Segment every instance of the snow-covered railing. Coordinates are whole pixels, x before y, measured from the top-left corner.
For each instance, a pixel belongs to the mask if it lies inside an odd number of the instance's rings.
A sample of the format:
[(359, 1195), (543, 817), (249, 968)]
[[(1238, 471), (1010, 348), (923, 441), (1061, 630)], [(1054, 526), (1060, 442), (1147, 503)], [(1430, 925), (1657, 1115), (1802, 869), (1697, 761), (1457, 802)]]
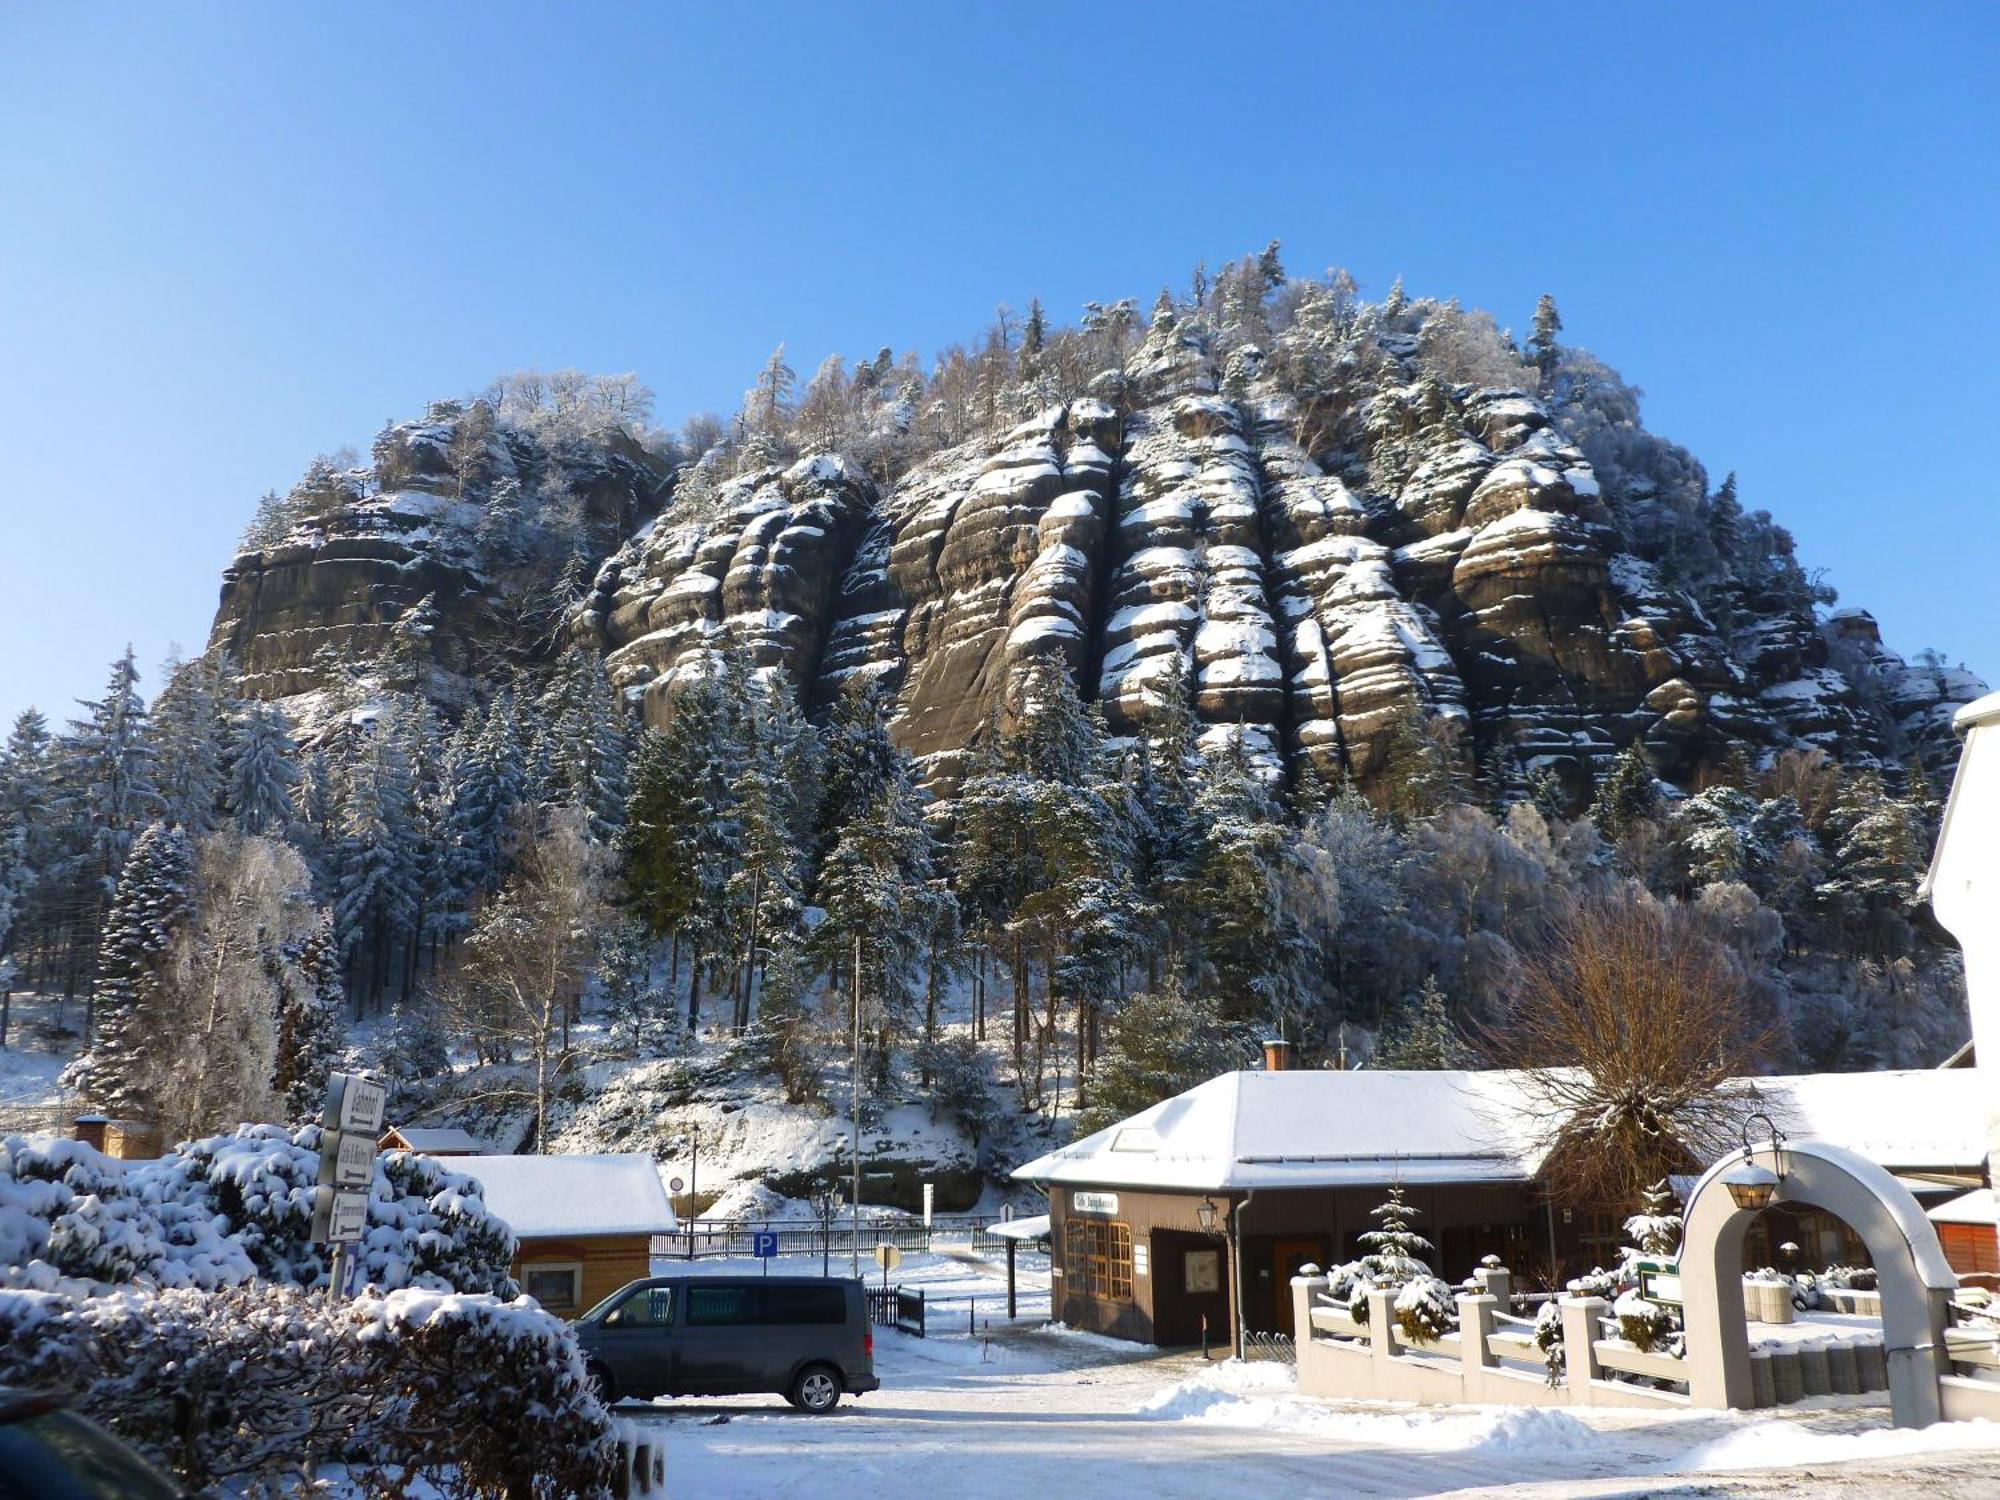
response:
[(614, 1435), (620, 1451), (620, 1469), (613, 1482), (614, 1493), (622, 1500), (628, 1497), (664, 1496), (666, 1492), (664, 1444), (660, 1433), (626, 1418), (614, 1418)]

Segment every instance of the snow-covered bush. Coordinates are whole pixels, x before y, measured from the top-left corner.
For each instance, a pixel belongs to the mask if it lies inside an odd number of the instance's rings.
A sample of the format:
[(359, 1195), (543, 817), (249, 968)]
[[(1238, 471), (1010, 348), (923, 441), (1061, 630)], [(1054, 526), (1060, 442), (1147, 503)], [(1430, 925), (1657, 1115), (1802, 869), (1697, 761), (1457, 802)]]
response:
[(223, 1291), (128, 1289), (91, 1297), (0, 1290), (0, 1383), (58, 1391), (194, 1487), (277, 1487), (296, 1482), (306, 1464), (340, 1460), (366, 1493), (398, 1494), (414, 1483), (444, 1496), (592, 1496), (606, 1495), (616, 1453), (608, 1415), (591, 1391), (569, 1327), (531, 1302), (408, 1289), (332, 1304), (294, 1288), (248, 1285)]
[[(247, 1125), (234, 1133), (183, 1143), (159, 1161), (122, 1163), (76, 1141), (35, 1144), (16, 1136), (0, 1141), (0, 1287), (82, 1291), (131, 1283), (216, 1290), (255, 1279), (308, 1288), (326, 1285), (328, 1252), (309, 1241), (321, 1128)], [(386, 1289), (410, 1286), (511, 1296), (512, 1232), (488, 1212), (475, 1181), (430, 1159), (392, 1152), (377, 1157), (361, 1254), (365, 1282)]]
[(1430, 1343), (1456, 1328), (1455, 1303), (1451, 1287), (1436, 1276), (1422, 1275), (1405, 1282), (1398, 1291), (1393, 1303), (1397, 1324), (1402, 1333), (1414, 1343)]
[(1618, 1324), (1621, 1337), (1643, 1352), (1666, 1348), (1677, 1332), (1677, 1320), (1670, 1309), (1648, 1301), (1633, 1288), (1620, 1294), (1613, 1303), (1612, 1313)]
[(1552, 1298), (1542, 1304), (1536, 1316), (1532, 1332), (1533, 1342), (1544, 1358), (1549, 1386), (1555, 1387), (1561, 1384), (1566, 1367), (1566, 1353), (1564, 1345), (1564, 1326), (1560, 1302)]

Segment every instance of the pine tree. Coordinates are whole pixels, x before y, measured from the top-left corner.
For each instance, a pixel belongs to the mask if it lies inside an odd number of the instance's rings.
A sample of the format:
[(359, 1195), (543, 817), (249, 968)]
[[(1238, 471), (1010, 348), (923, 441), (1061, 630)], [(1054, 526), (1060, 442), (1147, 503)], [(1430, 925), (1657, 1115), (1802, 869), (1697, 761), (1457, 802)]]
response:
[(1251, 1027), (1226, 1018), (1213, 990), (1188, 990), (1178, 975), (1168, 975), (1161, 985), (1130, 997), (1108, 1023), (1106, 1040), (1090, 1087), (1088, 1106), (1079, 1114), (1077, 1128), (1080, 1134), (1103, 1128), (1221, 1074), (1244, 1067), (1254, 1054), (1255, 1039)]
[(1618, 841), (1637, 823), (1651, 817), (1659, 802), (1658, 783), (1639, 743), (1636, 739), (1626, 747), (1611, 773), (1600, 786), (1591, 810), (1592, 821), (1607, 840)]
[(576, 649), (566, 655), (541, 705), (542, 722), (546, 725), (553, 799), (570, 802), (585, 809), (593, 837), (607, 844), (615, 840), (629, 795), (630, 734), (625, 712), (598, 658)]
[(249, 704), (242, 710), (234, 740), (234, 755), (227, 769), (223, 798), (225, 808), (241, 831), (251, 834), (283, 835), (294, 819), (293, 798), (302, 776), (295, 762), (296, 750), (283, 712), (268, 704)]
[(149, 1039), (161, 1024), (160, 1003), (168, 980), (167, 967), (176, 939), (192, 916), (193, 853), (185, 832), (156, 822), (138, 835), (109, 909), (100, 946), (97, 982), (97, 1022), (88, 1051), (65, 1070), (63, 1086), (82, 1095), (96, 1108), (117, 1117), (155, 1120), (161, 1104), (143, 1067)]
[(1433, 976), (1427, 976), (1419, 993), (1407, 1001), (1393, 1026), (1387, 1029), (1370, 1059), (1379, 1068), (1411, 1070), (1442, 1070), (1462, 1066), (1468, 1053), (1451, 1024), (1444, 993)]
[(215, 828), (220, 820), (227, 762), (233, 747), (234, 730), (232, 716), (237, 707), (233, 667), (224, 656), (203, 656), (176, 667), (150, 712), (159, 790), (164, 799), (166, 818), (197, 838)]
[[(129, 647), (112, 668), (104, 697), (83, 703), (87, 716), (74, 724), (64, 747), (58, 798), (63, 816), (82, 836), (66, 863), (69, 967), (64, 989), (72, 993), (79, 978), (95, 969), (97, 935), (127, 856), (141, 830), (166, 809), (156, 781), (156, 760), (133, 654)], [(94, 999), (86, 1020), (86, 1032), (94, 1031)]]
[(740, 1035), (751, 1019), (757, 973), (774, 949), (795, 947), (803, 939), (802, 920), (807, 875), (805, 843), (811, 824), (809, 790), (818, 778), (811, 732), (797, 714), (791, 691), (780, 677), (756, 678), (739, 722), (741, 736), (727, 788), (738, 828), (740, 858), (723, 879), (721, 893), (743, 938), (734, 973), (734, 1028)]
[[(22, 843), (14, 859), (11, 886), (14, 904), (9, 939), (0, 951), (14, 956), (14, 977), (18, 977), (29, 953), (45, 968), (59, 935), (59, 863), (65, 847), (80, 847), (83, 836), (57, 802), (58, 766), (54, 743), (43, 715), (31, 708), (18, 714), (4, 747), (0, 747), (0, 829), (17, 829)], [(11, 980), (0, 983), (0, 992), (11, 991)]]
[(1562, 330), (1563, 324), (1554, 300), (1550, 294), (1545, 293), (1539, 298), (1534, 315), (1529, 345), (1530, 351), (1541, 373), (1544, 384), (1553, 378), (1559, 355), (1559, 347), (1556, 336)]
[(1391, 1183), (1386, 1200), (1370, 1211), (1379, 1226), (1360, 1235), (1360, 1241), (1366, 1252), (1359, 1263), (1378, 1286), (1398, 1286), (1432, 1274), (1426, 1257), (1434, 1252), (1434, 1246), (1413, 1228), (1413, 1221), (1420, 1211), (1407, 1202), (1402, 1183)]
[(1206, 922), (1201, 944), (1206, 971), (1221, 996), (1224, 1013), (1244, 1021), (1272, 1018), (1279, 1000), (1278, 982), (1286, 963), (1280, 908), (1280, 876), (1288, 833), (1270, 792), (1251, 773), (1236, 741), (1227, 750), (1204, 757), (1194, 804), (1194, 821), (1201, 837), (1195, 901)]
[(349, 770), (333, 852), (333, 917), (354, 981), (358, 1010), (371, 1001), (381, 1005), (399, 945), (414, 939), (410, 929), (417, 912), (413, 846), (410, 769), (384, 724), (375, 726)]
[(317, 927), (298, 952), (295, 964), (280, 968), (277, 1063), (272, 1089), (284, 1102), (289, 1121), (307, 1123), (319, 1116), (328, 1077), (340, 1055), (343, 1043), (340, 1018), (344, 1000), (340, 946), (330, 915), (323, 913)]

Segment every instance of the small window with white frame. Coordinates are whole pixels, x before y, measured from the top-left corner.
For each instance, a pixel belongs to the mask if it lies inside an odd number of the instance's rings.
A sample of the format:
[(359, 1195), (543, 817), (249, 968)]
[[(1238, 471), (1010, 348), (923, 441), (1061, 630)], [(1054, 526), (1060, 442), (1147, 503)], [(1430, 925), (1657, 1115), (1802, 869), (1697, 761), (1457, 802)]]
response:
[(521, 1288), (524, 1294), (535, 1299), (544, 1308), (552, 1312), (566, 1312), (576, 1310), (581, 1304), (582, 1267), (580, 1261), (541, 1262), (524, 1265), (521, 1274)]

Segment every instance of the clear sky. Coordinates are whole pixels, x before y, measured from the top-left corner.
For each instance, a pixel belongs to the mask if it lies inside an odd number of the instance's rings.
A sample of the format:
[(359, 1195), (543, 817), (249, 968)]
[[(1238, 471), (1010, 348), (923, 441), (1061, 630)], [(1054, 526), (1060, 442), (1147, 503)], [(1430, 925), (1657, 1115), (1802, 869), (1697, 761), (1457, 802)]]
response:
[(0, 714), (34, 702), (62, 717), (129, 639), (154, 685), (168, 645), (203, 646), (222, 568), (259, 492), (287, 487), (315, 453), (367, 442), (383, 422), (522, 366), (640, 371), (666, 418), (733, 407), (761, 359), (782, 339), (803, 372), (827, 353), (937, 347), (978, 334), (996, 303), (1039, 296), (1067, 319), (1086, 298), (1140, 297), (1277, 236), (1295, 273), (1345, 264), (1375, 296), (1400, 272), (1414, 294), (1454, 295), (1524, 329), (1538, 292), (1557, 295), (1571, 341), (1589, 346), (1647, 392), (1646, 418), (1794, 529), (1804, 561), (1878, 616), (1898, 650), (1934, 645), (2000, 684), (2000, 536), (1995, 438), (2000, 345), (2000, 6), (1380, 5), (519, 5), (80, 5), (0, 1)]

